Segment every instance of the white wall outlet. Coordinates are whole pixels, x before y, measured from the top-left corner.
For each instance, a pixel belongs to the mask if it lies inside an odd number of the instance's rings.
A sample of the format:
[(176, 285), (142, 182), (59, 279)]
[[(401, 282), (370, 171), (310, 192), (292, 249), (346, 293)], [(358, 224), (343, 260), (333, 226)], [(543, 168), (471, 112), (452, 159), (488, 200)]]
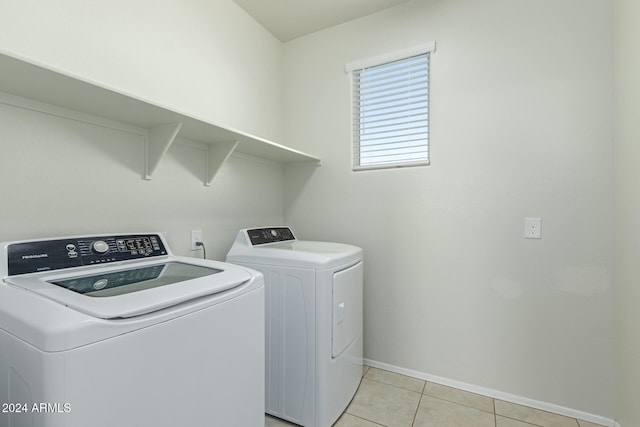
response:
[(191, 233), (191, 250), (197, 250), (201, 248), (195, 244), (198, 242), (203, 242), (202, 237), (202, 230), (192, 230)]
[(524, 237), (528, 239), (541, 239), (541, 218), (525, 218), (524, 225), (525, 223)]

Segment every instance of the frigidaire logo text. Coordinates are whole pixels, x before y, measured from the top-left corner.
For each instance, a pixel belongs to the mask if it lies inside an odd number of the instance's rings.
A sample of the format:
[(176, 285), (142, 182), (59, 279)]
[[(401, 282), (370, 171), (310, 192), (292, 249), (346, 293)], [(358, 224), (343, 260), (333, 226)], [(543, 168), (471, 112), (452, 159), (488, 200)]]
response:
[(24, 255), (23, 254), (22, 259), (30, 259), (47, 258), (48, 256), (49, 255), (45, 253), (43, 254)]

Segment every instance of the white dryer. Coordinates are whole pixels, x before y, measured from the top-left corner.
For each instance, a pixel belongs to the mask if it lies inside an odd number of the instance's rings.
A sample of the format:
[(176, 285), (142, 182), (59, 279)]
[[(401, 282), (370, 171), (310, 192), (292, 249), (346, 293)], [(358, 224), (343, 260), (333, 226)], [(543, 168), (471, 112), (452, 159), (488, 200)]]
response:
[(172, 255), (161, 234), (128, 234), (120, 235), (75, 237), (3, 243), (0, 247), (0, 400), (5, 405), (0, 413), (0, 427), (218, 426), (259, 427), (264, 426), (264, 286), (261, 274), (239, 266)]
[(241, 230), (227, 255), (227, 261), (261, 271), (265, 278), (266, 328), (266, 413), (306, 427), (329, 427), (337, 420), (355, 394), (361, 380), (363, 360), (363, 253), (360, 247), (336, 243), (297, 240), (288, 227), (270, 227)]

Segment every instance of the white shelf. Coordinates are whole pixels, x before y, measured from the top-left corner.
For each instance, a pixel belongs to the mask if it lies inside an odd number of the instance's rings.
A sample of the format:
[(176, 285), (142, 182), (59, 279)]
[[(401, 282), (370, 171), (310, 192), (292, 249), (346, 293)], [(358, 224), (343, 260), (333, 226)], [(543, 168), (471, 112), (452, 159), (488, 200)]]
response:
[(191, 140), (209, 144), (208, 168), (204, 183), (208, 186), (219, 169), (229, 156), (235, 151), (283, 163), (300, 162), (320, 163), (320, 159), (300, 151), (239, 131), (227, 128), (156, 104), (71, 74), (0, 51), (0, 91), (21, 97), (148, 129), (145, 169), (145, 179), (150, 179), (166, 152), (177, 136)]

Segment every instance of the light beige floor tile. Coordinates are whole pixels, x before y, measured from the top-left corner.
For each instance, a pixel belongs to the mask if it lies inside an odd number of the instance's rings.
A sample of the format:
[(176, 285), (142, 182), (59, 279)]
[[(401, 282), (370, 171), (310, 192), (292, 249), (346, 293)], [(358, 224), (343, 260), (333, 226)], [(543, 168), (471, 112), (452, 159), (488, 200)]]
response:
[(448, 401), (424, 395), (420, 403), (413, 426), (416, 427), (495, 427), (495, 422), (494, 414)]
[(375, 423), (371, 422), (361, 418), (345, 413), (338, 420), (332, 427), (379, 427), (382, 425)]
[(421, 393), (425, 385), (425, 381), (399, 374), (388, 371), (375, 368), (370, 368), (364, 378), (392, 385), (416, 392)]
[(556, 414), (536, 409), (495, 399), (495, 410), (497, 415), (502, 415), (506, 417), (522, 421), (544, 427), (579, 427), (576, 419), (571, 418)]
[(496, 427), (538, 427), (531, 424), (527, 423), (500, 416), (496, 416)]
[(581, 420), (578, 420), (578, 423), (580, 427), (604, 427), (604, 426), (590, 422)]
[(365, 365), (363, 365), (363, 367), (362, 376), (364, 377), (370, 368), (369, 366)]
[(265, 415), (265, 427), (292, 427), (296, 426), (296, 425), (280, 419), (275, 417), (272, 417), (268, 415)]
[(391, 427), (410, 427), (412, 423), (420, 400), (421, 394), (401, 388), (364, 378), (354, 398), (345, 412), (363, 419)]
[(492, 413), (494, 412), (494, 406), (493, 399), (489, 397), (469, 392), (446, 386), (430, 382), (427, 382), (423, 394), (439, 398), (461, 404)]

